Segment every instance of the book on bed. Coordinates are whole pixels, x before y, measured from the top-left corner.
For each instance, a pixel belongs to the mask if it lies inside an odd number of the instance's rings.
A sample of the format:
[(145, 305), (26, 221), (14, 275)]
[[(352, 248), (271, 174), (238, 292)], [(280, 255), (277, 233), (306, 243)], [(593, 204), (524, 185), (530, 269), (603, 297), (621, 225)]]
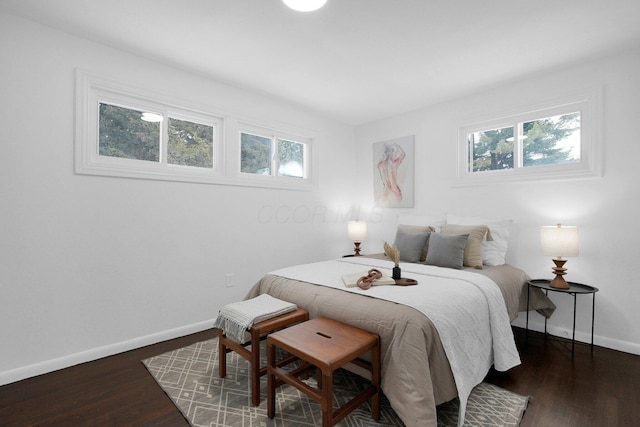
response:
[[(362, 277), (368, 276), (369, 272), (358, 273), (346, 274), (342, 275), (342, 280), (346, 287), (356, 287), (358, 280)], [(382, 285), (395, 285), (395, 280), (390, 277), (386, 275), (382, 274), (380, 278), (374, 280), (372, 283), (373, 286)]]

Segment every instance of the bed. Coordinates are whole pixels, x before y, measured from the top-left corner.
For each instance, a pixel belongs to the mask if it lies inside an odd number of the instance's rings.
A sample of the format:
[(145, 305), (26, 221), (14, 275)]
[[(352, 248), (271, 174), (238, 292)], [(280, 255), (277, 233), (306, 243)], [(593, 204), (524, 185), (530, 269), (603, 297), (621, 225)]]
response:
[[(492, 366), (504, 372), (520, 363), (510, 324), (526, 306), (527, 273), (510, 265), (453, 268), (424, 264), (425, 249), (413, 262), (399, 262), (403, 277), (417, 279), (417, 286), (374, 286), (367, 290), (346, 287), (340, 278), (345, 274), (354, 274), (375, 268), (390, 276), (394, 263), (383, 255), (343, 258), (289, 267), (269, 273), (256, 283), (245, 298), (251, 298), (264, 293), (292, 302), (309, 311), (311, 317), (328, 317), (377, 334), (381, 337), (382, 389), (393, 407), (406, 426), (437, 426), (436, 406), (456, 397), (460, 398), (460, 413), (463, 420), (467, 397), (473, 387), (481, 382)], [(548, 316), (555, 308), (541, 291), (531, 297), (530, 306)], [(404, 242), (396, 234), (396, 242)], [(407, 255), (410, 248), (403, 244)], [(435, 244), (429, 251), (436, 252)], [(436, 240), (432, 237), (430, 245)]]

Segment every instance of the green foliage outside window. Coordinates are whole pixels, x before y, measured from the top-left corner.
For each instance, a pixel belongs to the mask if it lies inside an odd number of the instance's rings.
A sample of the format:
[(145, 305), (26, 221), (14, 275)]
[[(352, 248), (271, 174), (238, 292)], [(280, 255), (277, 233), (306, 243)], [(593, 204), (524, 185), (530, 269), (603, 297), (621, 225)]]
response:
[(282, 176), (303, 177), (304, 173), (303, 167), (304, 161), (304, 144), (293, 141), (283, 140), (278, 140), (278, 148), (279, 168), (278, 175)]
[(126, 108), (101, 103), (99, 118), (99, 154), (105, 156), (159, 162), (160, 132), (160, 123), (145, 122), (141, 120), (142, 112)]
[(523, 145), (523, 166), (531, 166), (551, 164), (558, 164), (579, 161), (579, 151), (574, 154), (569, 147), (563, 147), (562, 142), (573, 136), (579, 136), (580, 130), (580, 113), (572, 113), (523, 123), (523, 127), (525, 138)]
[(267, 175), (271, 175), (271, 138), (245, 133), (241, 133), (241, 171), (245, 173), (249, 173)]
[[(248, 173), (266, 175), (273, 175), (304, 178), (304, 144), (298, 142), (282, 139), (276, 139), (277, 143), (276, 147), (277, 151), (277, 166), (274, 166), (272, 164), (273, 153), (274, 147), (272, 138), (241, 132), (241, 172)], [(277, 167), (277, 171), (272, 168)]]
[(470, 147), (473, 151), (473, 172), (480, 171), (506, 169), (514, 167), (513, 146), (513, 127), (503, 128), (470, 134)]
[[(160, 140), (161, 122), (151, 122), (142, 120), (143, 111), (100, 103), (99, 112), (99, 154), (105, 156), (147, 161), (160, 162)], [(206, 168), (213, 168), (213, 147), (214, 127), (189, 121), (169, 118), (168, 129), (167, 164)]]
[(170, 118), (168, 127), (169, 137), (167, 153), (167, 160), (169, 164), (190, 166), (194, 167), (209, 168), (213, 168), (213, 127), (188, 121)]
[[(559, 164), (580, 161), (579, 147), (580, 127), (580, 113), (576, 112), (522, 123), (517, 126), (522, 126), (523, 141), (522, 146), (522, 167), (542, 165)], [(506, 169), (514, 169), (514, 151), (517, 147), (514, 143), (514, 126), (501, 128), (467, 134), (467, 140), (473, 160), (472, 167), (472, 172)]]

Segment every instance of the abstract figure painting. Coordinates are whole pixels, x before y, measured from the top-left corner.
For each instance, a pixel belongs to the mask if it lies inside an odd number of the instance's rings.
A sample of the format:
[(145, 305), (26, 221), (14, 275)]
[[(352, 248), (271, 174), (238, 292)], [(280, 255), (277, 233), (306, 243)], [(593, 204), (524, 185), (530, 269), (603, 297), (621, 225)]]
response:
[(375, 205), (379, 207), (413, 207), (414, 201), (414, 135), (387, 141), (373, 143), (374, 189), (374, 197)]

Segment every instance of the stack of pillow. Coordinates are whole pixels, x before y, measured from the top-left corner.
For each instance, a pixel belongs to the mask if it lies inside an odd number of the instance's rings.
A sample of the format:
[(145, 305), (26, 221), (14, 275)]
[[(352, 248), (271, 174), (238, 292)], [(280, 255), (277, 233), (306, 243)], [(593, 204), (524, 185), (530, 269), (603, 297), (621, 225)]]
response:
[(492, 220), (486, 218), (463, 216), (453, 214), (421, 216), (401, 214), (398, 219), (398, 224), (394, 243), (399, 249), (401, 262), (421, 263), (443, 267), (459, 269), (466, 267), (482, 268), (486, 265), (491, 266), (504, 265), (505, 261), (511, 224), (512, 220)]

